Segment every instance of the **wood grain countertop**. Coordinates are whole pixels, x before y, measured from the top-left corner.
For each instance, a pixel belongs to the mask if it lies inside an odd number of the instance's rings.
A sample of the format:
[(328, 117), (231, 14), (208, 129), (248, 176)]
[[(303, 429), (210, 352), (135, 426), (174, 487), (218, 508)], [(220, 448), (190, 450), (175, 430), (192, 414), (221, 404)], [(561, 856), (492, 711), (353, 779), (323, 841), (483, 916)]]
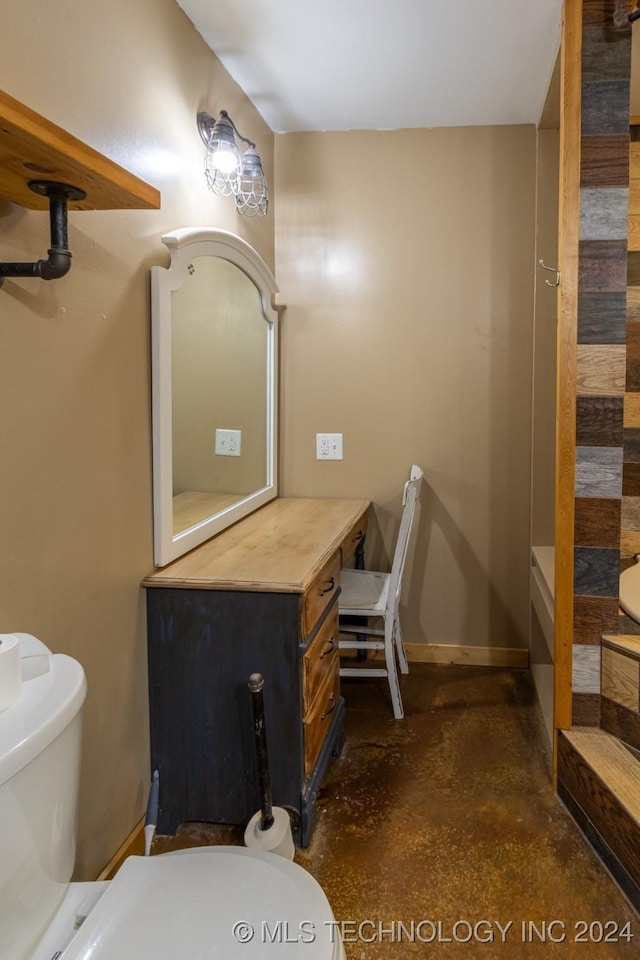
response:
[(329, 499), (277, 498), (174, 562), (152, 573), (142, 581), (143, 587), (304, 593), (325, 565), (360, 524), (364, 524), (370, 501), (357, 499)]

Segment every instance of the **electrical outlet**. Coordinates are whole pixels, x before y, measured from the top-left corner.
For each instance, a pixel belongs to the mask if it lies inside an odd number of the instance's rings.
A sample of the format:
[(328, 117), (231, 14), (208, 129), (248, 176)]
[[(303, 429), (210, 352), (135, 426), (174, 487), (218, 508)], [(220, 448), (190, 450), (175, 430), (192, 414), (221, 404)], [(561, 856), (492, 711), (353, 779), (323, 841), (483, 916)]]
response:
[(316, 459), (329, 460), (343, 460), (343, 436), (340, 432), (339, 434), (316, 434)]
[(215, 434), (215, 454), (227, 456), (240, 456), (241, 452), (241, 430), (216, 429)]

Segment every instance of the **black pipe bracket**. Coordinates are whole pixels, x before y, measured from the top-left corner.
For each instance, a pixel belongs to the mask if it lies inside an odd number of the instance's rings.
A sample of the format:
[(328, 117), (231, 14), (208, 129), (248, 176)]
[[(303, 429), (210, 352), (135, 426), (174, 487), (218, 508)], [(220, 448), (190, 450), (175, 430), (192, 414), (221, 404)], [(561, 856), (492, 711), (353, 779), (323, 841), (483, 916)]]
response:
[(33, 192), (49, 199), (50, 229), (51, 245), (46, 259), (30, 262), (0, 262), (0, 288), (6, 277), (38, 277), (45, 280), (57, 279), (65, 275), (70, 270), (72, 254), (68, 248), (67, 226), (68, 218), (67, 202), (83, 200), (87, 194), (80, 188), (54, 181), (42, 180), (29, 181), (28, 186)]

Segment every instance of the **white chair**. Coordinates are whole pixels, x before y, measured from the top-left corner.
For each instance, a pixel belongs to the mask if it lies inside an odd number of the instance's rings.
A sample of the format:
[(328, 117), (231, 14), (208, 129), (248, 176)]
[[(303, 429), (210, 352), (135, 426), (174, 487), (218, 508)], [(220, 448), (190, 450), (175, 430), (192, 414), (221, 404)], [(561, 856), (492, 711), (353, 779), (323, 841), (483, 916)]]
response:
[(382, 668), (364, 667), (341, 667), (340, 672), (341, 677), (388, 677), (395, 719), (402, 719), (404, 715), (399, 686), (396, 656), (402, 673), (409, 673), (399, 616), (399, 608), (403, 574), (409, 541), (424, 473), (420, 468), (414, 465), (411, 469), (410, 477), (404, 487), (402, 517), (390, 573), (345, 568), (341, 572), (341, 592), (338, 599), (340, 617), (380, 618), (384, 622), (381, 627), (340, 622), (340, 633), (384, 638), (379, 640), (365, 640), (359, 639), (339, 640), (339, 649), (384, 650), (386, 667)]

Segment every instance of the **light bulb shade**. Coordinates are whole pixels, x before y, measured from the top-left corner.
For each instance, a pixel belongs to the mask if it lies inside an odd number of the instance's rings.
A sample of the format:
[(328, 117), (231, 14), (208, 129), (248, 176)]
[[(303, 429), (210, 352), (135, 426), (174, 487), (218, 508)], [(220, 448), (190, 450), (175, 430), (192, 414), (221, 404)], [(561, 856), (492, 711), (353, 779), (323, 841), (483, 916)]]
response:
[(216, 195), (223, 196), (236, 195), (241, 163), (240, 155), (235, 140), (235, 133), (232, 123), (224, 117), (215, 122), (207, 146), (205, 157), (205, 177), (210, 188)]
[[(200, 135), (206, 146), (205, 163), (205, 178), (210, 189), (218, 196), (234, 196), (237, 212), (244, 215), (266, 216), (268, 205), (268, 189), (260, 158), (255, 148), (255, 144), (240, 133), (226, 111), (220, 110), (220, 119), (216, 120), (206, 112), (198, 112), (197, 123)], [(238, 147), (239, 142), (246, 143), (248, 147), (241, 159)]]
[(254, 147), (249, 147), (243, 155), (235, 192), (237, 212), (249, 216), (265, 216), (268, 208), (268, 189), (260, 158)]

